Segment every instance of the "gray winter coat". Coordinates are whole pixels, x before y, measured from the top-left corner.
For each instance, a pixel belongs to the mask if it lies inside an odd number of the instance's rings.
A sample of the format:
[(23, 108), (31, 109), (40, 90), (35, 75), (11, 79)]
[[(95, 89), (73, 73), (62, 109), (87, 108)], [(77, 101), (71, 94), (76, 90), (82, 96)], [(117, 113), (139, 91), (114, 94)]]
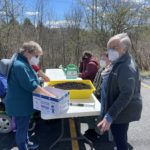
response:
[(139, 73), (137, 66), (133, 59), (127, 51), (117, 62), (115, 62), (111, 72), (109, 76), (108, 83), (107, 93), (106, 108), (105, 107), (106, 113), (107, 113), (112, 117), (113, 121), (113, 123), (126, 123), (139, 120), (141, 116), (142, 106), (142, 100), (140, 92), (141, 84)]

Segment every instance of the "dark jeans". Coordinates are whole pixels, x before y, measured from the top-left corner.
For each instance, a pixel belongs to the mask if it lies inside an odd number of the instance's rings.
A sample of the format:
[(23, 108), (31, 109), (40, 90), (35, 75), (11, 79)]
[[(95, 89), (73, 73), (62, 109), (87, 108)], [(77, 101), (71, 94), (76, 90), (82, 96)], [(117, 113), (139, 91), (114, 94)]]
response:
[(126, 124), (112, 124), (111, 127), (112, 134), (114, 138), (116, 144), (117, 150), (128, 150), (128, 145), (127, 140), (128, 142), (127, 133), (129, 125), (129, 123)]
[(28, 130), (30, 118), (30, 116), (17, 116), (19, 117), (15, 117), (16, 129), (16, 143), (19, 149), (20, 150), (28, 150), (27, 147)]

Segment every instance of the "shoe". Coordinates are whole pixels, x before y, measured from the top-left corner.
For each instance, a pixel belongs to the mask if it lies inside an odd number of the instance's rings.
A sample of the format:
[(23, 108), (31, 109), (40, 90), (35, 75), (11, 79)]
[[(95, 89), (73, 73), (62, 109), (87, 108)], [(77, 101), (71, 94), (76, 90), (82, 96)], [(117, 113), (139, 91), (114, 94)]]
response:
[(39, 146), (39, 144), (36, 144), (30, 141), (29, 141), (27, 145), (28, 149), (31, 150), (36, 150)]

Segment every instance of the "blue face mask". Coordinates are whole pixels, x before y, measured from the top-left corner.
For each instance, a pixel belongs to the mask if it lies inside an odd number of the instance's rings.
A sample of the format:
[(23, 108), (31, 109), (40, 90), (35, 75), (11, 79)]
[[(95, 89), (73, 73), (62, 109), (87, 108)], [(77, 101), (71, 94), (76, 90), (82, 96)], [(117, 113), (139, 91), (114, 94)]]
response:
[(109, 60), (113, 62), (114, 61), (116, 61), (119, 57), (120, 56), (118, 52), (119, 51), (114, 50), (116, 49), (109, 48), (108, 50), (108, 54)]

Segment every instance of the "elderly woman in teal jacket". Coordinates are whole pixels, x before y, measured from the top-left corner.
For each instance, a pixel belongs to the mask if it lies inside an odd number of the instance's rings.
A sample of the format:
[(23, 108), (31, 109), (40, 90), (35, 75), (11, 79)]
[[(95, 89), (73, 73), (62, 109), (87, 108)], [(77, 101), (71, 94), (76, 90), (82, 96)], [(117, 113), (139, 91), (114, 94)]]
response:
[(16, 133), (16, 143), (19, 149), (20, 150), (36, 149), (38, 146), (37, 144), (29, 143), (27, 138), (28, 136), (28, 130), (30, 117), (33, 112), (32, 92), (35, 92), (42, 93), (48, 96), (52, 96), (55, 97), (54, 95), (48, 92), (43, 88), (39, 85), (40, 82), (37, 76), (36, 72), (35, 72), (30, 64), (34, 62), (35, 65), (38, 64), (40, 55), (44, 54), (43, 53), (42, 49), (38, 43), (31, 41), (30, 42), (24, 43), (23, 46), (15, 60), (10, 71), (10, 75), (8, 81), (8, 89), (6, 97), (5, 106), (6, 104), (6, 110), (7, 114), (14, 117), (17, 128)]

